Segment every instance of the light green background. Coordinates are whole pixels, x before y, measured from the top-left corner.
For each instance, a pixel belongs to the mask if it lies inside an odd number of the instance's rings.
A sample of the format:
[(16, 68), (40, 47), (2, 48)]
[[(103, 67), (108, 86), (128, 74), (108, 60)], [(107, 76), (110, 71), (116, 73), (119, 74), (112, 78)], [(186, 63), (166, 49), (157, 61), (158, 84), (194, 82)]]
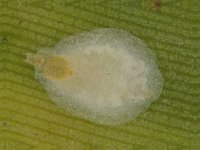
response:
[[(41, 150), (80, 150), (84, 149), (99, 150), (127, 150), (132, 149), (137, 150), (141, 149), (154, 150), (181, 150), (185, 149), (190, 150), (200, 150), (200, 82), (199, 51), (200, 45), (199, 41), (200, 37), (200, 0), (161, 0), (160, 8), (154, 6), (154, 0), (0, 0), (0, 113), (0, 149), (5, 150), (24, 150), (28, 149)], [(135, 120), (122, 126), (112, 127), (97, 125), (67, 113), (60, 109), (49, 99), (47, 94), (42, 86), (34, 77), (34, 68), (23, 61), (27, 52), (35, 52), (42, 47), (54, 46), (59, 40), (66, 36), (102, 27), (120, 28), (129, 31), (140, 38), (157, 54), (158, 64), (165, 81), (163, 91), (160, 98), (151, 105), (148, 111), (142, 114)]]

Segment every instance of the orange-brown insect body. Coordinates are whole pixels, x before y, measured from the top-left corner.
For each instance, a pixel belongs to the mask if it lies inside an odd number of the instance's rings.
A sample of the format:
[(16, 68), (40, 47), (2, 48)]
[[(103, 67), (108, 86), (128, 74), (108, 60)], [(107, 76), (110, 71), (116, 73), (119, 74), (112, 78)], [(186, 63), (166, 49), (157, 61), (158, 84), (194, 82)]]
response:
[(63, 57), (59, 56), (50, 56), (38, 55), (30, 54), (31, 53), (27, 54), (26, 62), (33, 65), (39, 72), (43, 74), (46, 78), (56, 80), (60, 80), (65, 78), (68, 77), (72, 76), (73, 72), (67, 61)]

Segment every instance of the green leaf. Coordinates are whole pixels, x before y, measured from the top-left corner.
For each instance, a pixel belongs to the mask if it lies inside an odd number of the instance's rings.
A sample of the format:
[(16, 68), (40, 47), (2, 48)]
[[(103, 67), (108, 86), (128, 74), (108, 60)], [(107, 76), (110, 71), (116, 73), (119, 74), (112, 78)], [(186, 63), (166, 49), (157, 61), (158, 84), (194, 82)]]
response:
[[(155, 150), (200, 149), (200, 119), (199, 115), (200, 111), (200, 96), (199, 59), (200, 55), (199, 51), (200, 47), (199, 41), (200, 37), (199, 22), (200, 15), (199, 11), (200, 1), (196, 0), (109, 0), (35, 0), (1, 0), (0, 5), (0, 71), (0, 149), (9, 149), (22, 150), (27, 149), (44, 150), (53, 149), (61, 150), (72, 149), (79, 150), (84, 149), (115, 150), (142, 149)], [(114, 28), (120, 28), (130, 32), (144, 41), (155, 53), (157, 57), (159, 67), (164, 78), (164, 86), (163, 91), (159, 99), (153, 103), (147, 111), (131, 122), (124, 125), (113, 127), (98, 125), (69, 114), (56, 106), (49, 98), (46, 92), (40, 83), (34, 78), (34, 68), (24, 62), (26, 52), (36, 52), (39, 48), (54, 46), (58, 41), (67, 36), (101, 27)]]

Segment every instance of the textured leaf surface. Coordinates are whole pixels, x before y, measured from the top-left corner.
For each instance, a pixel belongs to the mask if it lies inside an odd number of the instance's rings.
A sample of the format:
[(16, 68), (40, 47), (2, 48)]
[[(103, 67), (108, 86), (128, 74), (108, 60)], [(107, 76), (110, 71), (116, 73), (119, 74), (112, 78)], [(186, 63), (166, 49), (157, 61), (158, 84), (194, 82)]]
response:
[[(200, 70), (199, 66), (200, 32), (199, 28), (200, 20), (199, 6), (200, 0), (161, 0), (160, 4), (154, 2), (154, 0), (42, 0), (0, 0), (0, 85), (0, 149), (6, 149), (24, 150), (29, 149), (42, 150), (55, 149), (60, 150), (73, 149), (77, 150), (86, 149), (98, 149), (102, 150), (107, 149), (121, 150), (136, 149), (162, 150), (167, 149), (171, 150), (196, 149), (200, 149), (200, 92)], [(165, 82), (163, 91), (161, 96), (157, 101), (153, 103), (148, 111), (140, 115), (136, 120), (124, 125), (116, 127), (110, 127), (94, 124), (65, 112), (57, 107), (50, 99), (42, 86), (34, 77), (34, 69), (23, 61), (27, 52), (36, 52), (38, 48), (44, 47), (53, 46), (61, 39), (66, 36), (101, 27), (121, 28), (128, 31), (141, 38), (157, 55), (159, 67), (164, 78)]]

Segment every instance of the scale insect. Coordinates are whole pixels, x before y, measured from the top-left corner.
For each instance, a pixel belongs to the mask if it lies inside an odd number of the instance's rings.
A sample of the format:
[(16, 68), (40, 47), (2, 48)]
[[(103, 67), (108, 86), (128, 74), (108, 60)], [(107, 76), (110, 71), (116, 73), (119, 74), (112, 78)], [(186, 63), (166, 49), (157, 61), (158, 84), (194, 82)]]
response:
[(93, 31), (80, 33), (82, 34), (67, 37), (59, 42), (55, 47), (51, 48), (40, 49), (36, 54), (27, 54), (26, 62), (34, 66), (36, 79), (43, 85), (52, 101), (62, 108), (66, 111), (78, 116), (96, 123), (107, 125), (116, 125), (128, 122), (134, 119), (141, 113), (148, 109), (149, 105), (159, 97), (162, 91), (162, 87), (163, 83), (162, 76), (157, 66), (155, 56), (147, 46), (140, 39), (125, 31), (118, 29), (98, 29)]

